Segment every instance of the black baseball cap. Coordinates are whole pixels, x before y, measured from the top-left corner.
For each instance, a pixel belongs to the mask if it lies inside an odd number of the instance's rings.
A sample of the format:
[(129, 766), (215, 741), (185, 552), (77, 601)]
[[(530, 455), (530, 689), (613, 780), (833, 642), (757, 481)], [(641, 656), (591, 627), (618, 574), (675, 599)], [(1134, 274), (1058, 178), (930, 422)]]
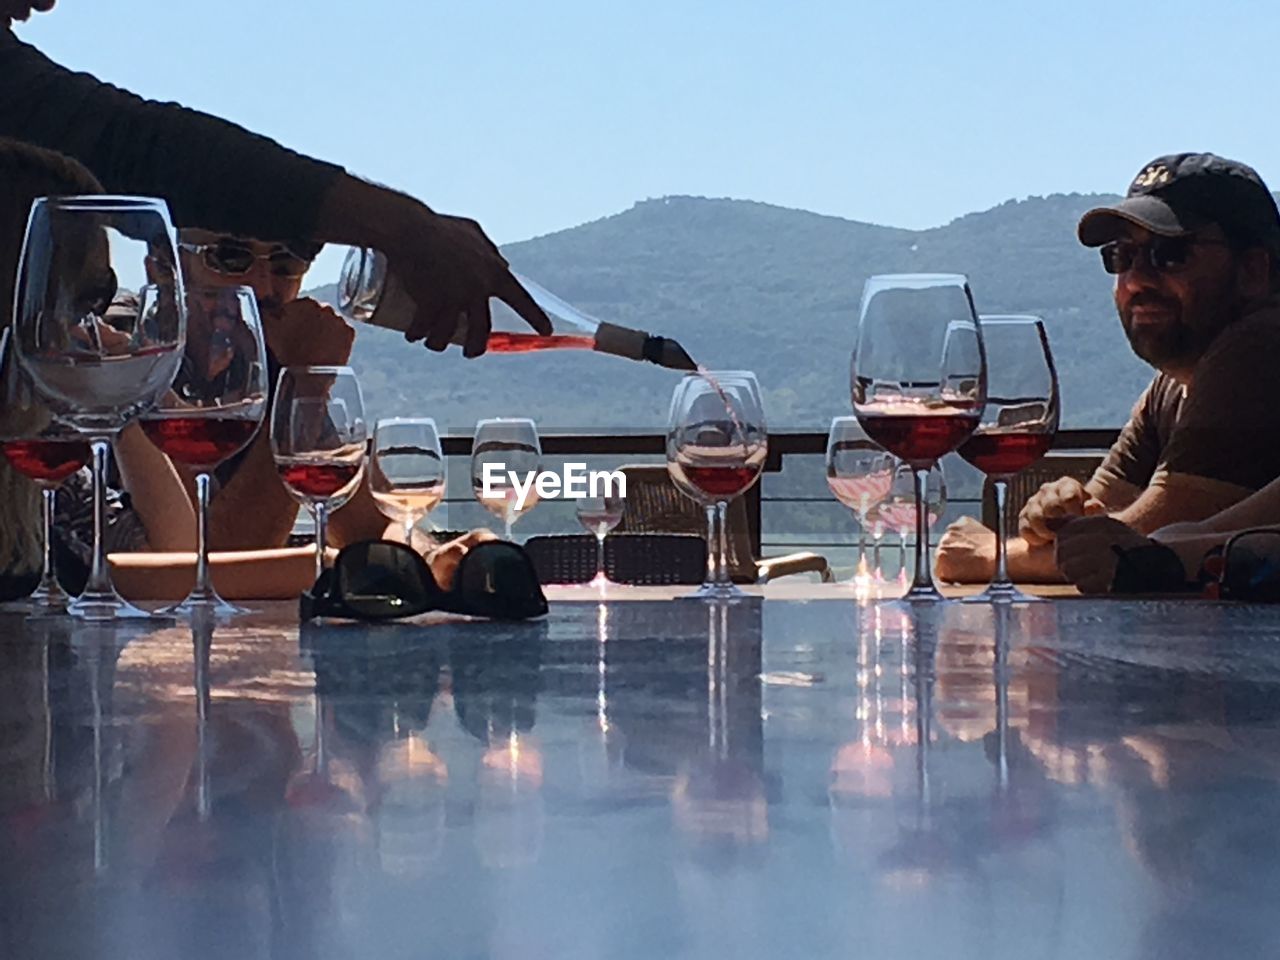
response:
[(1157, 158), (1144, 166), (1128, 188), (1125, 198), (1114, 205), (1092, 209), (1083, 215), (1078, 226), (1078, 238), (1083, 245), (1096, 248), (1118, 237), (1125, 223), (1132, 223), (1164, 236), (1186, 235), (1216, 222), (1232, 243), (1241, 246), (1262, 246), (1280, 256), (1280, 214), (1275, 199), (1256, 171), (1244, 164), (1209, 153), (1180, 153)]

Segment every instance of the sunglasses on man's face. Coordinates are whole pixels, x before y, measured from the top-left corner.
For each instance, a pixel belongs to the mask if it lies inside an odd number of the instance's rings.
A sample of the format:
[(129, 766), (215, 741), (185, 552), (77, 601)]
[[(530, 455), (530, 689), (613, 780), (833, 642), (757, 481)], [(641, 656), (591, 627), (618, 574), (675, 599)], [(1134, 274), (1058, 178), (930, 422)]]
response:
[(323, 573), (311, 590), (301, 595), (300, 616), (304, 622), (320, 616), (364, 620), (380, 620), (409, 617), (433, 610), (504, 620), (522, 620), (545, 615), (548, 606), (532, 562), (521, 547), (506, 541), (487, 541), (474, 546), (460, 560), (451, 589), (441, 589), (421, 555), (405, 544), (382, 540), (350, 544), (339, 553), (332, 567)]
[(1191, 260), (1194, 247), (1198, 245), (1228, 245), (1223, 241), (1187, 235), (1172, 237), (1155, 237), (1147, 243), (1139, 244), (1126, 240), (1117, 240), (1104, 244), (1100, 249), (1104, 269), (1110, 274), (1119, 274), (1129, 271), (1140, 258), (1143, 264), (1158, 273), (1173, 273), (1184, 269)]
[(232, 241), (224, 240), (209, 244), (180, 243), (182, 249), (199, 255), (207, 268), (223, 276), (234, 277), (243, 276), (253, 269), (258, 260), (266, 260), (271, 274), (277, 277), (295, 279), (302, 277), (311, 266), (311, 259), (292, 250), (285, 244), (274, 245), (267, 253), (258, 253), (246, 245)]

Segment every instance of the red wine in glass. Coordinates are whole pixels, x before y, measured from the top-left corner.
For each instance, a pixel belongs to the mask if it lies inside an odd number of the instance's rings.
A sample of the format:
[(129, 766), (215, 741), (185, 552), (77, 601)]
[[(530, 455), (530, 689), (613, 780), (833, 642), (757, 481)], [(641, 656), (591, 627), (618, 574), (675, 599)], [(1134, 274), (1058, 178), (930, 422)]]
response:
[(80, 440), (31, 438), (10, 440), (3, 443), (3, 454), (13, 468), (33, 481), (55, 485), (60, 483), (73, 473), (87, 465), (90, 454), (88, 443)]
[(749, 488), (759, 474), (759, 467), (730, 465), (723, 466), (711, 465), (696, 466), (684, 464), (683, 471), (689, 482), (714, 500), (731, 499)]
[(174, 461), (198, 468), (212, 468), (241, 450), (252, 438), (259, 425), (259, 420), (236, 417), (188, 416), (177, 415), (142, 419), (141, 425), (144, 432), (154, 445)]
[(859, 419), (866, 433), (871, 439), (903, 461), (919, 468), (925, 468), (956, 448), (973, 432), (979, 421), (981, 409), (936, 413), (890, 413), (860, 412)]
[(283, 483), (299, 495), (311, 500), (326, 500), (337, 495), (357, 479), (361, 463), (325, 461), (296, 461), (278, 460), (277, 469)]
[(957, 450), (964, 459), (989, 476), (1010, 476), (1023, 470), (1043, 457), (1052, 444), (1054, 434), (1042, 432), (1010, 432), (1006, 433), (975, 433)]

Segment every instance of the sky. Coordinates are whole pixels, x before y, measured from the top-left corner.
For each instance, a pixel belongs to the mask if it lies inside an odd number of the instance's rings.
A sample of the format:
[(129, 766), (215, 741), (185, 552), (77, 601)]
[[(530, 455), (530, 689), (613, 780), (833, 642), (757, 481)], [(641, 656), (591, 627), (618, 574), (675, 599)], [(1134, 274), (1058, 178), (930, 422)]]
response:
[(1280, 73), (1272, 47), (1280, 31), (1280, 5), (1260, 0), (1126, 4), (1080, 0), (1055, 5), (1006, 2), (763, 2), (759, 0), (542, 0), (538, 3), (441, 0), (219, 0), (61, 0), (54, 11), (17, 26), (18, 34), (58, 61), (142, 94), (207, 110), (377, 181), (403, 189), (442, 211), (473, 216), (500, 244), (542, 235), (625, 210), (640, 199), (676, 194), (749, 199), (892, 226), (924, 229), (1013, 198), (1060, 192), (1120, 192), (1143, 164), (1157, 154), (1208, 149), (1252, 163), (1274, 188), (1280, 186), (1280, 130), (1272, 115)]

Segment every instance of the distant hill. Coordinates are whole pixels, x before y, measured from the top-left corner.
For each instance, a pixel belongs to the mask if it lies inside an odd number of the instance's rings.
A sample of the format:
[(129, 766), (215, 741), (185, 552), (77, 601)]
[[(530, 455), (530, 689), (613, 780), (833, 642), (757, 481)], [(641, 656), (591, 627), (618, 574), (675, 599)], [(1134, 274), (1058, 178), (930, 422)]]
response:
[[(1097, 254), (1075, 242), (1074, 227), (1082, 211), (1115, 197), (1073, 194), (1012, 201), (923, 232), (879, 226), (743, 200), (672, 197), (643, 201), (623, 213), (503, 248), (513, 266), (594, 316), (679, 338), (694, 357), (709, 367), (754, 369), (762, 380), (772, 427), (825, 428), (831, 416), (848, 411), (848, 360), (862, 284), (868, 275), (889, 272), (961, 272), (969, 275), (980, 313), (1036, 313), (1046, 318), (1062, 381), (1065, 426), (1120, 425), (1150, 372), (1127, 348)], [(445, 427), (466, 430), (481, 416), (529, 415), (545, 427), (570, 428), (660, 426), (676, 374), (645, 365), (574, 351), (463, 361), (456, 348), (441, 356), (404, 342), (400, 335), (365, 326), (358, 334), (354, 358), (372, 415), (431, 414)]]

